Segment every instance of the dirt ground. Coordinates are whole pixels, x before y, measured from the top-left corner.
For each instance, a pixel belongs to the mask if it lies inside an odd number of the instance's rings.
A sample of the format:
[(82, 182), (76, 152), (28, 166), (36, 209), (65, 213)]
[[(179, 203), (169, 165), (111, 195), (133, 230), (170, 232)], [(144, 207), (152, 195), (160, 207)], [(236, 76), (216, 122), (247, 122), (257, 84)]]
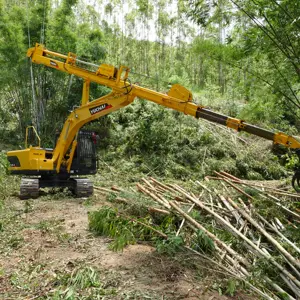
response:
[[(0, 217), (0, 299), (201, 299), (205, 300), (240, 299), (259, 299), (255, 296), (250, 296), (245, 293), (237, 293), (233, 296), (221, 295), (220, 289), (215, 281), (216, 275), (205, 262), (200, 261), (197, 270), (192, 270), (176, 258), (171, 258), (158, 254), (153, 247), (146, 244), (138, 244), (129, 246), (122, 252), (113, 252), (107, 247), (111, 239), (95, 236), (88, 231), (88, 213), (106, 204), (104, 197), (96, 194), (91, 201), (60, 196), (46, 195), (38, 199), (27, 201), (20, 201), (16, 196), (6, 200), (4, 212)], [(76, 269), (91, 267), (89, 275), (96, 270), (101, 282), (101, 293), (89, 295), (74, 293), (69, 295), (67, 289), (62, 288), (64, 282), (69, 282)]]

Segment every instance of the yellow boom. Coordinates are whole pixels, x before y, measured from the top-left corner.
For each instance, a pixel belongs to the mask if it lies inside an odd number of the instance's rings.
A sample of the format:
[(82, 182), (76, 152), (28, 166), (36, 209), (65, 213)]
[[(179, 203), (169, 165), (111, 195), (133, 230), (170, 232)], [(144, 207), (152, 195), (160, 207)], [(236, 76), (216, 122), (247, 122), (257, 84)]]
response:
[[(76, 136), (80, 128), (85, 124), (101, 117), (130, 104), (137, 97), (147, 100), (197, 118), (202, 118), (228, 127), (238, 131), (243, 131), (271, 140), (276, 144), (280, 144), (293, 149), (300, 149), (300, 143), (295, 137), (287, 135), (281, 132), (275, 133), (255, 126), (247, 123), (239, 119), (229, 117), (212, 111), (200, 105), (193, 103), (193, 97), (191, 92), (184, 87), (178, 84), (173, 85), (167, 94), (162, 93), (133, 84), (128, 80), (129, 68), (123, 66), (118, 69), (111, 65), (103, 64), (99, 66), (79, 60), (74, 53), (70, 53), (65, 55), (48, 50), (41, 44), (36, 44), (35, 47), (28, 49), (27, 56), (31, 58), (32, 62), (37, 64), (41, 64), (66, 73), (74, 75), (83, 79), (83, 85), (81, 105), (73, 110), (65, 122), (54, 150), (50, 152), (39, 147), (31, 147), (24, 150), (7, 152), (8, 157), (17, 156), (21, 162), (19, 165), (11, 164), (10, 170), (14, 173), (24, 173), (24, 170), (33, 171), (51, 170), (60, 173), (63, 167), (64, 171), (70, 172), (72, 161), (77, 145)], [(91, 81), (106, 86), (112, 89), (112, 93), (100, 98), (89, 102), (89, 90)], [(80, 66), (84, 64), (94, 67), (94, 72)]]

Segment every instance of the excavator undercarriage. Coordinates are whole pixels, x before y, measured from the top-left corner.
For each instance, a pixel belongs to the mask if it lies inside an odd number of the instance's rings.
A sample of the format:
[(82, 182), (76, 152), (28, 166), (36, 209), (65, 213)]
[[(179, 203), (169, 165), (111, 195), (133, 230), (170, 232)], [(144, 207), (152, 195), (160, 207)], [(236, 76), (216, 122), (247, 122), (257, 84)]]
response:
[(93, 184), (91, 180), (87, 178), (74, 178), (70, 177), (68, 180), (56, 179), (54, 178), (50, 179), (46, 179), (42, 177), (40, 178), (22, 178), (20, 188), (20, 196), (19, 194), (20, 199), (25, 200), (31, 198), (38, 198), (39, 194), (40, 188), (51, 187), (56, 187), (67, 188), (74, 193), (75, 197), (90, 197), (93, 193)]

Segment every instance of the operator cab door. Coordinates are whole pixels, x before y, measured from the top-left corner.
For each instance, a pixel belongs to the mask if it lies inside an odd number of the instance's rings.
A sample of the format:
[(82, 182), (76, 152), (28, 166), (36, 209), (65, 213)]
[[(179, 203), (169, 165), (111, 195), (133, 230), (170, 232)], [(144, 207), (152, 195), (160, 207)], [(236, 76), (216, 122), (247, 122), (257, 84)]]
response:
[(80, 130), (78, 135), (77, 142), (77, 146), (71, 167), (71, 173), (81, 175), (95, 174), (97, 172), (97, 168), (96, 145), (96, 134), (91, 131)]

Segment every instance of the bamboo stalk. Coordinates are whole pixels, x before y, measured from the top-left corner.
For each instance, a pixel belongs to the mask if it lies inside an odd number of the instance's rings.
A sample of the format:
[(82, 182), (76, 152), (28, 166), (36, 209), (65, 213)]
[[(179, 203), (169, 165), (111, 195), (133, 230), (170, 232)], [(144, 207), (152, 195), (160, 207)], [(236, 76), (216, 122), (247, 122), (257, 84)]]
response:
[(281, 204), (279, 202), (280, 200), (277, 198), (269, 194), (267, 194), (270, 198), (278, 202), (274, 202), (272, 203), (274, 203), (278, 206), (280, 207), (287, 212), (293, 216), (299, 219), (300, 219), (300, 215), (290, 210)]
[(285, 236), (274, 226), (265, 219), (265, 218), (260, 215), (258, 215), (261, 220), (267, 225), (275, 232), (284, 240), (299, 253), (300, 253), (300, 249)]
[(210, 193), (212, 193), (212, 191), (200, 182), (198, 181), (195, 182), (202, 187), (204, 189)]
[(231, 232), (236, 235), (240, 237), (242, 239), (259, 255), (266, 258), (283, 273), (298, 286), (300, 287), (300, 282), (272, 257), (267, 255), (263, 250), (259, 248), (250, 240), (235, 228), (229, 223), (217, 214), (213, 212), (208, 208), (201, 202), (187, 194), (186, 196), (192, 201), (212, 215)]
[(240, 256), (237, 252), (220, 240), (213, 234), (195, 220), (187, 214), (174, 203), (173, 202), (169, 202), (170, 205), (178, 212), (189, 222), (194, 226), (199, 229), (200, 229), (206, 233), (211, 239), (228, 252), (232, 255), (237, 258), (237, 260), (247, 266), (249, 263), (246, 259)]
[(214, 209), (213, 199), (211, 195), (212, 194), (209, 194), (210, 202), (212, 210), (213, 212), (214, 210), (213, 207)]
[[(253, 189), (265, 194), (271, 193), (283, 196), (286, 196), (295, 198), (299, 199), (300, 197), (300, 195), (293, 193), (286, 192), (281, 190), (277, 191), (277, 189), (264, 186), (255, 185), (255, 184), (239, 180), (230, 180), (231, 183), (235, 183), (237, 184), (249, 186)], [(217, 180), (225, 180), (226, 178), (227, 182), (229, 179), (225, 177), (221, 176), (219, 177), (207, 176), (205, 177), (210, 179)], [(262, 189), (266, 189), (270, 190), (268, 192), (263, 190)], [(258, 189), (259, 186), (261, 189)]]
[(224, 204), (232, 214), (235, 218), (237, 222), (237, 224), (243, 225), (245, 222), (239, 214), (236, 209), (234, 209), (226, 199), (224, 196), (220, 195), (219, 196), (219, 197)]
[(224, 179), (228, 179), (226, 178), (228, 177), (216, 171), (213, 172), (219, 177)]
[[(178, 236), (180, 232), (180, 231), (184, 224), (186, 219), (184, 217), (181, 223), (177, 232), (176, 231), (176, 236)], [(194, 202), (191, 207), (188, 209), (187, 213), (190, 213), (194, 206), (195, 206)]]
[(153, 207), (149, 207), (148, 210), (151, 214), (151, 212), (159, 213), (167, 215), (171, 214), (170, 213), (170, 212), (165, 210)]
[(246, 219), (260, 232), (269, 240), (269, 242), (275, 246), (291, 263), (295, 265), (300, 269), (300, 262), (295, 258), (284, 248), (263, 228), (241, 208), (233, 201), (229, 198), (228, 199), (228, 200), (233, 207)]
[(154, 178), (152, 177), (150, 177), (151, 182), (152, 181), (159, 186), (168, 191), (173, 192), (175, 191), (166, 185), (160, 182)]
[(141, 179), (148, 187), (149, 188), (154, 192), (157, 192), (155, 187), (149, 182), (144, 178)]
[(218, 172), (226, 177), (230, 178), (229, 179), (237, 181), (242, 181), (240, 179), (224, 171), (222, 171)]
[(137, 188), (145, 194), (149, 195), (149, 196), (162, 205), (168, 209), (170, 209), (170, 205), (168, 204), (167, 200), (161, 200), (161, 198), (160, 198), (156, 195), (149, 191), (141, 185), (139, 184), (137, 184)]
[[(283, 190), (265, 186), (259, 185), (241, 180), (239, 178), (238, 180), (232, 179), (226, 179), (228, 180), (232, 181), (231, 182), (243, 185), (249, 186), (263, 193), (269, 193), (263, 190), (261, 189), (266, 189), (270, 191), (268, 192), (271, 193), (277, 194), (283, 196), (287, 196), (296, 198), (300, 198), (300, 195), (299, 195), (295, 193), (288, 192)], [(213, 179), (219, 180), (222, 178), (213, 177), (215, 178)], [(258, 189), (259, 187), (260, 189)]]
[(268, 277), (264, 277), (265, 280), (278, 292), (285, 295), (287, 298), (285, 299), (292, 300), (297, 300), (294, 297), (289, 294), (279, 286), (275, 283), (269, 278)]
[(241, 198), (238, 198), (238, 200), (243, 207), (246, 212), (250, 213), (250, 209), (248, 207)]
[(227, 187), (224, 183), (225, 182), (221, 181), (222, 186), (223, 186), (225, 191), (228, 193), (229, 193), (229, 191)]
[(245, 196), (249, 199), (253, 201), (255, 199), (247, 193), (242, 190), (235, 185), (231, 182), (228, 180), (224, 178), (223, 179), (223, 180), (235, 189)]
[(217, 245), (215, 247), (218, 252), (218, 253), (220, 257), (220, 262), (224, 260), (225, 259), (227, 259), (230, 264), (232, 265), (235, 270), (239, 270), (244, 276), (249, 276), (249, 272), (242, 266), (240, 265), (238, 261), (231, 257), (229, 253), (228, 254), (226, 250), (222, 251)]
[(165, 202), (166, 205), (168, 205), (168, 200), (165, 199), (162, 194), (158, 193), (157, 189), (148, 181), (144, 178), (142, 178), (142, 180), (148, 187), (146, 188), (145, 186), (145, 189), (152, 193), (152, 194), (157, 196), (161, 201)]
[[(218, 209), (227, 209), (225, 208), (224, 208), (222, 204), (223, 204), (219, 198), (216, 198), (218, 207), (220, 208)], [(228, 222), (230, 222), (228, 217), (227, 216), (227, 215), (224, 216), (223, 214), (224, 219)]]
[(283, 258), (291, 268), (295, 274), (296, 274), (299, 279), (300, 277), (300, 272), (296, 269), (297, 268), (293, 265), (283, 256)]
[(228, 273), (235, 278), (242, 281), (247, 285), (255, 292), (262, 297), (267, 300), (273, 300), (275, 299), (271, 297), (253, 285), (248, 281), (240, 277), (236, 276), (236, 275), (234, 272), (230, 271), (225, 267), (216, 262), (210, 258), (204, 255), (189, 247), (185, 246), (185, 248), (189, 250), (199, 256), (205, 259), (206, 259), (213, 264), (219, 267), (223, 270)]
[(282, 279), (286, 284), (293, 292), (297, 297), (297, 299), (299, 299), (298, 297), (300, 297), (300, 291), (298, 287), (296, 286), (295, 285), (292, 281), (283, 276), (283, 274), (280, 274), (280, 276)]

